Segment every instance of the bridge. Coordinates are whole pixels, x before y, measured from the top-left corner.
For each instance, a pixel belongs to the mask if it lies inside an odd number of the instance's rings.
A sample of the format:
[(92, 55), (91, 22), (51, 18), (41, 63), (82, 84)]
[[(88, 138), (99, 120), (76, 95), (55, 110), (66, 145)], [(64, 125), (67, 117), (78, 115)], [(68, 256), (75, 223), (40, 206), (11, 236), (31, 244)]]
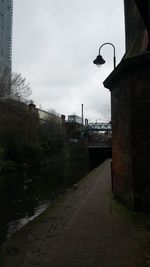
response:
[(111, 148), (112, 146), (110, 141), (96, 141), (98, 142), (94, 141), (96, 142), (92, 141), (89, 141), (88, 144), (88, 148), (94, 148), (92, 149), (97, 148)]
[(94, 142), (93, 140), (89, 140), (88, 142), (88, 146), (89, 158), (90, 168), (94, 168), (96, 167), (102, 162), (108, 158), (112, 158), (112, 148), (111, 143), (110, 141), (98, 140)]
[(112, 127), (111, 122), (107, 123), (109, 122), (102, 122), (96, 123), (92, 122), (90, 123), (86, 125), (85, 124), (85, 129), (89, 131), (104, 131), (102, 132), (106, 131), (104, 132), (108, 131), (110, 132), (112, 131)]

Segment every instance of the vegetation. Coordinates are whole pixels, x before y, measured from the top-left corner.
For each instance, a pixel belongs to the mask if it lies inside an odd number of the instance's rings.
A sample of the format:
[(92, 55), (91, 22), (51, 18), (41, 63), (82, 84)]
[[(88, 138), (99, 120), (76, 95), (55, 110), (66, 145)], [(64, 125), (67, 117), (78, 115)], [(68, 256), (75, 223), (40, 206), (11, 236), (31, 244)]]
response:
[(41, 122), (39, 116), (38, 111), (33, 104), (29, 98), (31, 94), (31, 90), (30, 85), (26, 82), (25, 78), (22, 78), (21, 74), (13, 74), (10, 77), (10, 73), (5, 70), (1, 70), (0, 73), (0, 170), (12, 170), (18, 167), (27, 167), (32, 165), (36, 165), (42, 162), (46, 162), (61, 151), (61, 148), (63, 151), (63, 143), (61, 135), (60, 126), (57, 122), (57, 116), (53, 115), (51, 119)]

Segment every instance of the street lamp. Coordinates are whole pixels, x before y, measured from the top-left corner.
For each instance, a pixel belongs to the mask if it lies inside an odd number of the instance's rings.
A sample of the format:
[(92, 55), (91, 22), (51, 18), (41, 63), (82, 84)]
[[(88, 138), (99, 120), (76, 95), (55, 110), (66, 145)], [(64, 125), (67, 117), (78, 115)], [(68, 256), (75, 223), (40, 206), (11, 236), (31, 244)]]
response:
[(113, 48), (114, 56), (113, 56), (114, 70), (116, 66), (116, 59), (115, 50), (115, 46), (111, 43), (105, 43), (101, 45), (99, 49), (99, 53), (95, 60), (92, 62), (95, 64), (99, 67), (104, 64), (105, 64), (105, 61), (100, 54), (101, 49), (104, 45), (108, 45), (107, 44), (112, 46)]
[[(99, 67), (104, 64), (105, 64), (105, 61), (100, 54), (101, 48), (105, 45), (111, 45), (113, 48), (114, 56), (113, 54), (113, 58), (114, 70), (116, 66), (116, 59), (115, 50), (115, 46), (111, 43), (105, 43), (101, 45), (99, 49), (99, 53), (95, 60), (92, 62), (95, 64)], [(111, 160), (111, 180), (112, 192), (113, 190), (113, 177), (112, 164), (113, 164)]]

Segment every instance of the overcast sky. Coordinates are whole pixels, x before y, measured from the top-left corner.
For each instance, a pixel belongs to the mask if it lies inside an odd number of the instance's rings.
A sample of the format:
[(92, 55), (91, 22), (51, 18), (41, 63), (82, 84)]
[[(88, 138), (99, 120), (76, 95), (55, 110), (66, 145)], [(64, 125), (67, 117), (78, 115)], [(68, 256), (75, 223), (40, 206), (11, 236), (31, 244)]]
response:
[(103, 87), (103, 82), (113, 69), (113, 51), (111, 46), (107, 45), (103, 47), (101, 53), (107, 62), (99, 69), (92, 63), (98, 53), (99, 46), (105, 42), (111, 42), (116, 46), (117, 65), (124, 54), (124, 13), (123, 0), (32, 0), (14, 0), (13, 25), (13, 71), (20, 73), (25, 77), (30, 84), (32, 89), (32, 98), (37, 107), (41, 106), (43, 110), (55, 109), (58, 113), (67, 115), (72, 114), (81, 115), (81, 104), (84, 103), (84, 117), (93, 121), (107, 118), (106, 110), (110, 103), (110, 92)]

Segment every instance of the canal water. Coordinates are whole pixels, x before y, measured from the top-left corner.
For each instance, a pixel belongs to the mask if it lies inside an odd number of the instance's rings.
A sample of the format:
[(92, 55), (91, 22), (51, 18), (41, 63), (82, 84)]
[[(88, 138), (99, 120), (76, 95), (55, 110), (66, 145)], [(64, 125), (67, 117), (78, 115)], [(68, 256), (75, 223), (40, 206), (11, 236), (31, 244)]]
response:
[(56, 198), (75, 183), (82, 177), (88, 173), (89, 169), (87, 161), (83, 160), (78, 160), (71, 162), (67, 162), (69, 161), (54, 163), (50, 164), (44, 167), (20, 172), (13, 172), (5, 174), (0, 174), (0, 244), (11, 237), (13, 233), (22, 227), (28, 222), (34, 218), (51, 205)]

